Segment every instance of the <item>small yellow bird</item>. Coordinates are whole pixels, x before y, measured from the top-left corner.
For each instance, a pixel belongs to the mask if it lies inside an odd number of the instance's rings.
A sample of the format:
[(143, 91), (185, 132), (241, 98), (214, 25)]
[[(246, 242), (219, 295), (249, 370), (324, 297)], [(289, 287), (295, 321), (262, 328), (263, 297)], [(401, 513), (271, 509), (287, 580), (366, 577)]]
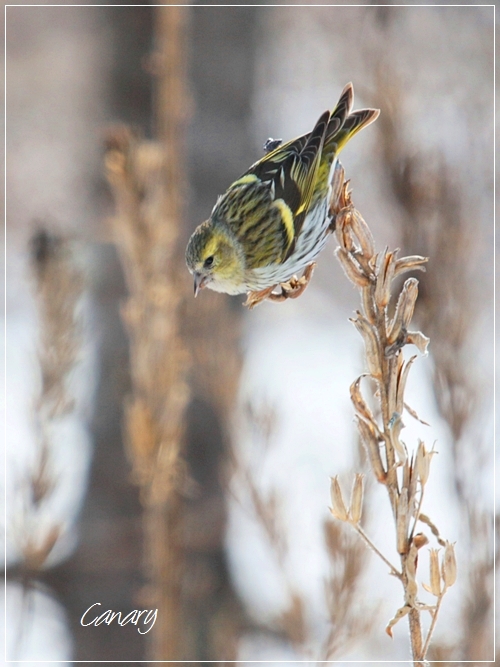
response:
[(199, 225), (189, 240), (186, 251), (187, 267), (194, 277), (195, 297), (203, 287), (230, 294), (250, 292), (269, 293), (277, 285), (288, 282), (296, 274), (310, 267), (324, 246), (335, 222), (330, 209), (332, 178), (340, 151), (351, 137), (376, 119), (380, 111), (375, 109), (363, 109), (351, 113), (353, 98), (353, 87), (350, 82), (345, 87), (335, 108), (322, 114), (312, 131), (282, 145), (280, 140), (268, 140), (265, 147), (267, 154), (252, 166), (219, 197), (208, 220)]

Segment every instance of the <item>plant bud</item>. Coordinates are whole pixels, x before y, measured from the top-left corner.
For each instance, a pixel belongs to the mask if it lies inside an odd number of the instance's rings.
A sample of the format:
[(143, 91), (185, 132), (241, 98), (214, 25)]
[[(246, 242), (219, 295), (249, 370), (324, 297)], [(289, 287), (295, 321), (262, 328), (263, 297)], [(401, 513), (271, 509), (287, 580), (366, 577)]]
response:
[(340, 486), (337, 475), (333, 478), (331, 478), (331, 497), (332, 507), (330, 510), (333, 516), (338, 519), (342, 521), (348, 521), (348, 513), (342, 496), (342, 492)]
[(370, 285), (370, 280), (364, 273), (358, 263), (355, 263), (351, 255), (347, 251), (340, 247), (335, 250), (335, 252), (348, 279), (357, 287), (365, 287)]

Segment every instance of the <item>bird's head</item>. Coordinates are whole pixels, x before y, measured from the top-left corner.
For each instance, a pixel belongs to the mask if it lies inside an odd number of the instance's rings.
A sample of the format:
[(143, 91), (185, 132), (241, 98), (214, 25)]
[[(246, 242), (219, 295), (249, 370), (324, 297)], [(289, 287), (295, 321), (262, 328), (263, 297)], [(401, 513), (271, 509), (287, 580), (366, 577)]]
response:
[(194, 275), (194, 292), (196, 296), (201, 288), (208, 287), (216, 291), (232, 294), (240, 293), (244, 275), (244, 258), (241, 245), (225, 224), (210, 220), (200, 224), (190, 238), (186, 251), (186, 263), (189, 270)]

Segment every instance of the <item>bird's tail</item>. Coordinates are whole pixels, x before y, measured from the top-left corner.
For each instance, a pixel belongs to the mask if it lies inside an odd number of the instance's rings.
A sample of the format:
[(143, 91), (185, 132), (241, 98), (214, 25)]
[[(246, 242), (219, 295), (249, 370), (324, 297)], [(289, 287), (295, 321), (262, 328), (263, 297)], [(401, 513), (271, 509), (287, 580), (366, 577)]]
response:
[(331, 153), (337, 155), (347, 142), (357, 133), (376, 119), (380, 112), (378, 109), (362, 109), (351, 113), (354, 93), (352, 83), (348, 83), (343, 90), (338, 102), (331, 114), (329, 122), (324, 146), (323, 153), (327, 155)]

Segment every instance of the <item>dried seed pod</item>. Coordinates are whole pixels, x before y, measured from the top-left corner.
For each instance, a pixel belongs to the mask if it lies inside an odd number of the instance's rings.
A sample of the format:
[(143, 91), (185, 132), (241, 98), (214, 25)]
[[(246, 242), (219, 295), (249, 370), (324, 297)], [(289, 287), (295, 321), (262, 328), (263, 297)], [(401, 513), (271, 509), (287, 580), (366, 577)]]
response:
[(351, 400), (357, 413), (366, 420), (370, 422), (375, 425), (376, 423), (373, 414), (368, 406), (365, 401), (361, 393), (360, 388), (360, 381), (366, 375), (362, 375), (353, 382), (350, 387), (350, 392)]
[(401, 431), (404, 427), (404, 424), (399, 413), (394, 413), (394, 414), (389, 424), (391, 444), (397, 454), (399, 462), (403, 465), (406, 461), (408, 456), (406, 448), (399, 438)]
[(370, 280), (365, 274), (359, 264), (353, 260), (352, 254), (340, 247), (335, 250), (335, 252), (348, 279), (357, 287), (366, 287), (370, 284)]
[(340, 162), (338, 160), (335, 166), (331, 184), (330, 212), (336, 217), (342, 208), (345, 207), (348, 198), (347, 185), (345, 182), (345, 172)]
[(331, 485), (330, 490), (331, 494), (332, 508), (330, 508), (332, 515), (336, 518), (342, 521), (348, 521), (348, 514), (343, 498), (342, 493), (338, 479), (338, 476), (334, 476), (336, 477), (331, 478)]
[(358, 417), (357, 420), (357, 424), (362, 442), (366, 449), (374, 473), (378, 482), (382, 483), (386, 483), (387, 474), (385, 470), (381, 459), (378, 434), (378, 429), (376, 430), (373, 424), (366, 422)]
[(410, 517), (415, 516), (417, 504), (416, 502), (417, 486), (417, 477), (415, 469), (415, 462), (413, 456), (411, 461), (405, 461), (403, 468), (403, 481), (402, 486), (407, 489), (408, 495), (408, 512)]
[(354, 524), (358, 524), (362, 515), (363, 494), (364, 488), (364, 475), (360, 473), (357, 473), (354, 480), (352, 489), (349, 513), (350, 519)]
[(402, 293), (400, 293), (396, 306), (392, 320), (389, 321), (387, 328), (387, 339), (388, 343), (392, 345), (401, 336), (402, 322), (401, 309)]
[(428, 260), (428, 258), (416, 255), (412, 256), (409, 256), (399, 259), (396, 261), (394, 277), (406, 272), (413, 270), (420, 270), (425, 272), (426, 269), (424, 265)]
[(404, 366), (404, 357), (400, 349), (396, 354), (394, 359), (389, 359), (389, 365), (390, 373), (388, 379), (389, 384), (387, 400), (388, 400), (388, 407), (402, 415), (402, 410), (398, 409), (397, 398), (398, 386)]
[(438, 558), (439, 550), (437, 549), (430, 549), (430, 591), (434, 596), (439, 597), (441, 594), (441, 580), (439, 564), (439, 556)]
[(407, 329), (412, 319), (416, 301), (418, 294), (418, 280), (414, 278), (408, 278), (405, 282), (401, 293), (402, 299), (401, 307), (402, 313), (402, 326)]
[(413, 536), (412, 543), (417, 549), (418, 550), (422, 548), (422, 547), (429, 543), (429, 538), (428, 540), (427, 536), (422, 533), (417, 533), (414, 537)]
[(391, 294), (391, 286), (394, 276), (396, 251), (391, 252), (386, 248), (379, 260), (379, 265), (377, 273), (377, 280), (375, 290), (375, 301), (380, 308), (385, 308), (389, 302)]
[(353, 208), (350, 222), (352, 230), (358, 240), (363, 256), (368, 259), (375, 255), (375, 246), (373, 237), (368, 226), (359, 212), (354, 208)]
[(450, 587), (456, 582), (457, 574), (456, 556), (455, 555), (454, 544), (447, 541), (446, 540), (446, 544), (443, 558), (442, 567), (442, 576), (446, 587)]
[(414, 278), (409, 278), (405, 283), (402, 290), (399, 295), (393, 319), (389, 326), (388, 337), (388, 343), (393, 344), (401, 336), (401, 332), (405, 332), (405, 336), (414, 311), (415, 304), (418, 294), (418, 281)]
[(337, 215), (336, 220), (335, 234), (337, 238), (340, 248), (349, 253), (353, 253), (356, 248), (352, 235), (350, 222), (352, 215), (352, 206), (349, 205), (342, 208)]
[(377, 334), (375, 329), (363, 315), (357, 311), (357, 317), (350, 320), (355, 326), (358, 331), (362, 336), (364, 340), (367, 364), (370, 374), (375, 378), (381, 378), (381, 367), (378, 350), (379, 348)]
[(404, 408), (404, 393), (407, 380), (410, 369), (414, 362), (417, 357), (414, 355), (409, 359), (407, 363), (402, 365), (398, 375), (396, 397), (396, 407), (397, 411), (401, 414)]
[(422, 485), (425, 486), (429, 476), (431, 458), (435, 452), (426, 450), (424, 441), (419, 441), (417, 452), (416, 461), (416, 468), (417, 474)]

